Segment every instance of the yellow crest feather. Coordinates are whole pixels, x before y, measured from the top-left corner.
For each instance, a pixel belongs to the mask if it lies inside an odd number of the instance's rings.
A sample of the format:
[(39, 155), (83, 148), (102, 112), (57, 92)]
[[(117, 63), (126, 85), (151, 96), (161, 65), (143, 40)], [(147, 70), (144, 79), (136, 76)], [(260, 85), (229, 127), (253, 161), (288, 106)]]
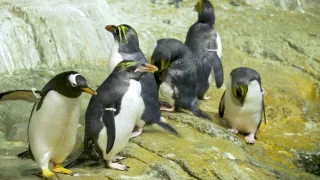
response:
[(202, 0), (199, 0), (196, 5), (195, 8), (195, 10), (199, 13), (201, 13), (202, 12), (203, 4)]
[(246, 85), (240, 85), (241, 97), (239, 97), (237, 96), (236, 87), (234, 86), (232, 86), (232, 93), (234, 96), (235, 97), (241, 99), (239, 100), (243, 100), (246, 96), (248, 90), (248, 86)]
[(121, 42), (122, 40), (122, 33), (125, 39), (127, 44), (128, 44), (127, 35), (126, 36), (128, 29), (128, 28), (122, 25), (119, 25), (118, 28), (120, 39)]
[(159, 72), (161, 72), (167, 69), (170, 65), (170, 61), (165, 59), (161, 59), (161, 64)]
[(118, 67), (122, 70), (127, 68), (128, 67), (138, 64), (138, 62), (132, 61), (130, 62), (122, 62), (116, 65), (118, 66), (115, 67)]
[(151, 63), (153, 66), (155, 62), (155, 58), (151, 58), (150, 64)]

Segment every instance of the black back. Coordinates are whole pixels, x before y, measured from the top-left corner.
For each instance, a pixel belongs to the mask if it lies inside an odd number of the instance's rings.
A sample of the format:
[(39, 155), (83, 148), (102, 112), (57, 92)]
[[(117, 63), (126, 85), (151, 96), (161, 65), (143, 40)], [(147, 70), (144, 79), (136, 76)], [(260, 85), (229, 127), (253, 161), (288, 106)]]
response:
[(197, 83), (197, 70), (193, 54), (188, 47), (178, 40), (174, 39), (161, 39), (157, 41), (157, 45), (153, 53), (152, 58), (152, 64), (156, 65), (159, 70), (154, 74), (159, 87), (161, 83), (167, 82), (172, 84), (172, 89), (175, 90), (173, 86), (175, 86), (178, 90), (178, 96), (174, 96), (173, 98), (175, 101), (174, 107), (186, 109), (192, 111), (196, 115), (205, 118), (210, 119), (209, 115), (199, 109), (199, 101), (196, 96), (196, 91), (195, 87)]
[(198, 12), (198, 21), (191, 26), (187, 34), (185, 43), (191, 50), (195, 57), (198, 70), (198, 75), (197, 94), (198, 98), (202, 98), (209, 87), (208, 78), (210, 74), (212, 69), (214, 70), (216, 86), (219, 88), (223, 85), (223, 70), (221, 61), (216, 52), (208, 51), (208, 48), (212, 50), (217, 49), (216, 39), (217, 35), (214, 25), (215, 17), (214, 13), (214, 9), (211, 3), (207, 0), (203, 0), (202, 5), (201, 11)]
[[(154, 73), (156, 81), (159, 82), (158, 86), (164, 82), (171, 82), (174, 86), (178, 88), (179, 93), (179, 97), (172, 97), (176, 100), (174, 106), (189, 109), (192, 101), (196, 98), (196, 91), (195, 87), (197, 82), (197, 71), (196, 66), (194, 61), (194, 57), (192, 53), (188, 47), (178, 40), (174, 39), (161, 39), (157, 41), (157, 45), (153, 53), (151, 58), (153, 62), (151, 63), (158, 67), (159, 71)], [(167, 62), (170, 66), (161, 71), (162, 67), (162, 63)]]

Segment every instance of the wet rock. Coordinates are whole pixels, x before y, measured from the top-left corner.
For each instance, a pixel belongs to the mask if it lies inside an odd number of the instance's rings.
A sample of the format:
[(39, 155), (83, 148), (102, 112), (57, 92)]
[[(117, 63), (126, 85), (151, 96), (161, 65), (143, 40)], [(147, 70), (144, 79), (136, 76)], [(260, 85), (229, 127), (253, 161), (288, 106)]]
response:
[(21, 123), (17, 124), (14, 125), (9, 128), (7, 128), (6, 136), (6, 140), (11, 141), (20, 141), (27, 142), (28, 140), (27, 131), (28, 127), (28, 123), (26, 121), (25, 123)]
[(309, 153), (307, 152), (301, 152), (303, 153), (298, 153), (298, 155), (295, 161), (295, 164), (299, 167), (305, 169), (305, 171), (316, 175), (320, 176), (320, 152)]

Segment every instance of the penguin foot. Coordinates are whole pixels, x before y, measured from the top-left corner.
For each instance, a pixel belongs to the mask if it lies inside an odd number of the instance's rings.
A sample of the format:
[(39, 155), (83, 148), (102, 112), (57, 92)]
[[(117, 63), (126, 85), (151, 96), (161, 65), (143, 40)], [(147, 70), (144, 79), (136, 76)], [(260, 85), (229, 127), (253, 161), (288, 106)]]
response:
[(245, 141), (249, 144), (254, 144), (255, 142), (255, 141), (254, 137), (255, 133), (251, 133), (245, 137)]
[(136, 137), (140, 136), (142, 134), (143, 130), (144, 129), (140, 127), (136, 127), (138, 128), (135, 128), (130, 137), (130, 139)]
[(235, 128), (231, 128), (233, 129), (229, 129), (229, 131), (235, 134), (238, 134), (239, 131)]
[(107, 167), (110, 167), (108, 168), (124, 171), (128, 171), (128, 167), (129, 169), (130, 167), (117, 163), (112, 163), (112, 161), (107, 161)]
[(72, 171), (63, 167), (59, 164), (60, 165), (54, 165), (53, 170), (53, 172), (65, 174), (73, 176), (74, 174)]
[(175, 110), (175, 106), (171, 106), (171, 108), (169, 108), (164, 106), (160, 106), (160, 110), (163, 111), (173, 112)]
[(212, 97), (210, 96), (208, 96), (204, 95), (203, 100), (208, 100)]
[(47, 168), (42, 170), (42, 175), (44, 179), (51, 179), (49, 180), (54, 179), (58, 179), (58, 178), (55, 173), (51, 171)]
[(110, 161), (114, 162), (118, 162), (124, 159), (126, 159), (126, 157), (119, 156), (115, 156), (111, 158), (113, 159)]

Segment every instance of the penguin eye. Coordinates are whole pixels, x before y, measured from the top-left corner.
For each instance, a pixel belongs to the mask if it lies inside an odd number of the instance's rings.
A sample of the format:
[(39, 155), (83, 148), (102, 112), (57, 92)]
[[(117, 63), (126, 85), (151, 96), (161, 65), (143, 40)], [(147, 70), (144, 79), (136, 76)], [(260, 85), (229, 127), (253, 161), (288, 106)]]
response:
[(114, 33), (117, 34), (119, 34), (119, 32), (118, 28), (115, 27)]
[(72, 87), (76, 87), (78, 85), (74, 83), (71, 83), (71, 84)]

